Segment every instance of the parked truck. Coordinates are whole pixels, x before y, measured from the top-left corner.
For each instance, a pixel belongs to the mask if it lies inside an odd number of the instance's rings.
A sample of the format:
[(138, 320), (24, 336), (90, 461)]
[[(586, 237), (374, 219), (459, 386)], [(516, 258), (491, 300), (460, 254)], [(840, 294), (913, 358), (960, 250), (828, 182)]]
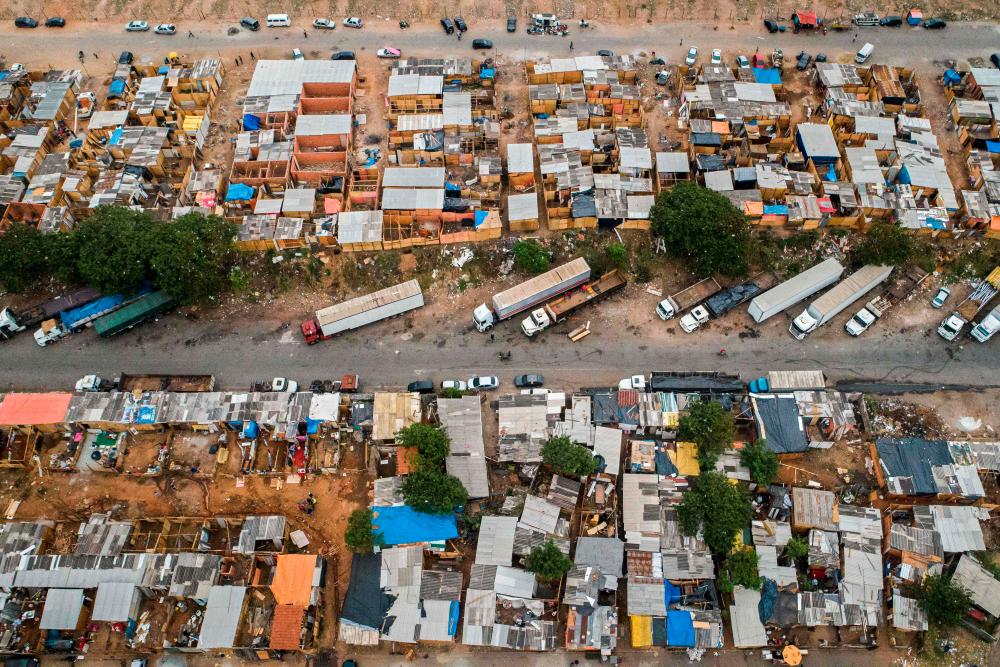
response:
[(839, 283), (812, 303), (790, 324), (789, 331), (796, 339), (801, 340), (869, 292), (888, 278), (894, 266), (866, 265)]
[(628, 283), (622, 272), (616, 269), (603, 275), (597, 280), (583, 285), (580, 289), (569, 292), (535, 310), (521, 322), (521, 329), (526, 336), (530, 337), (557, 323), (566, 319), (570, 314), (611, 294), (623, 288)]
[(115, 389), (125, 392), (165, 391), (174, 392), (209, 392), (215, 390), (215, 379), (213, 375), (142, 374), (127, 374), (123, 373), (111, 380), (107, 380), (95, 374), (87, 374), (75, 383), (75, 391), (82, 392), (108, 391)]
[(680, 326), (683, 331), (691, 333), (710, 320), (721, 318), (733, 309), (749, 300), (762, 292), (773, 283), (773, 276), (767, 274), (762, 278), (744, 282), (725, 289), (710, 297), (702, 304), (694, 307), (680, 319)]
[(980, 343), (986, 343), (1000, 328), (1000, 305), (994, 308), (975, 326), (971, 329), (971, 336)]
[(94, 328), (100, 337), (109, 337), (129, 329), (174, 307), (176, 303), (174, 299), (161, 290), (143, 295), (127, 305), (99, 318), (94, 321)]
[(316, 311), (314, 317), (301, 323), (301, 330), (306, 342), (311, 345), (339, 334), (357, 329), (370, 324), (411, 311), (424, 305), (424, 297), (418, 281), (414, 279), (365, 295), (348, 300)]
[(591, 270), (584, 258), (578, 258), (519, 284), (493, 296), (490, 305), (484, 303), (475, 308), (473, 315), (474, 324), (480, 332), (490, 331), (497, 323), (541, 304), (587, 282), (590, 278)]
[(57, 319), (43, 321), (42, 325), (34, 334), (35, 341), (40, 346), (45, 346), (83, 328), (97, 319), (121, 307), (126, 300), (125, 294), (115, 294), (114, 295), (104, 296), (80, 307), (62, 311)]
[(929, 276), (928, 272), (918, 267), (911, 267), (896, 279), (886, 292), (871, 299), (850, 319), (845, 324), (845, 329), (851, 336), (858, 336), (862, 334), (887, 312), (894, 305), (907, 296)]
[(0, 313), (0, 339), (6, 340), (27, 329), (38, 325), (42, 322), (58, 316), (60, 312), (84, 305), (101, 297), (100, 291), (92, 288), (84, 288), (64, 296), (60, 296), (22, 311), (16, 312), (9, 308), (4, 308)]
[(660, 319), (665, 321), (672, 318), (693, 306), (701, 302), (720, 291), (721, 287), (715, 279), (710, 277), (702, 280), (660, 301), (656, 307), (656, 312)]
[(837, 281), (843, 273), (844, 268), (835, 258), (829, 258), (767, 291), (753, 298), (747, 311), (755, 322), (761, 323), (776, 314), (785, 310)]
[(996, 267), (956, 308), (954, 312), (943, 320), (937, 330), (940, 336), (949, 342), (955, 340), (968, 322), (972, 321), (977, 314), (1000, 292), (1000, 267)]

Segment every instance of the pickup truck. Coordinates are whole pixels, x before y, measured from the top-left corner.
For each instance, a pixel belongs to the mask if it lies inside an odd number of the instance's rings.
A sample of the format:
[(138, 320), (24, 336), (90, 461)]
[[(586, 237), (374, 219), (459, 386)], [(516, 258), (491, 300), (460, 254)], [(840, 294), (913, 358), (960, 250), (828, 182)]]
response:
[(656, 307), (656, 314), (664, 321), (671, 319), (688, 308), (703, 301), (721, 290), (719, 283), (713, 278), (706, 278), (660, 301)]
[(872, 299), (868, 302), (849, 320), (845, 324), (845, 330), (852, 336), (858, 337), (869, 328), (891, 307), (892, 303), (884, 297), (879, 296)]

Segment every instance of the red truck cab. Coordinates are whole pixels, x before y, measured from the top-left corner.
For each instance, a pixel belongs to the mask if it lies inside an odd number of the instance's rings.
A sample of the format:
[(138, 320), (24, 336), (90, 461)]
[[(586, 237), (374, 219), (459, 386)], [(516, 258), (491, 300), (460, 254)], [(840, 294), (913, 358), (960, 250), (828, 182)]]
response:
[(300, 328), (305, 340), (307, 344), (312, 345), (322, 340), (322, 335), (318, 324), (315, 319), (310, 319), (302, 322)]

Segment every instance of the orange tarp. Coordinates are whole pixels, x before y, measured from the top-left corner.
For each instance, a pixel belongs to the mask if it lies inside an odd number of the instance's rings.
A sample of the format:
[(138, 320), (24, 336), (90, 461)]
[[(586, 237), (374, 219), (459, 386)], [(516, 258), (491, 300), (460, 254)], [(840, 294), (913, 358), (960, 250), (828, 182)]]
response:
[(269, 642), (269, 648), (276, 650), (296, 650), (300, 648), (300, 642), (302, 623), (306, 608), (298, 605), (277, 605), (274, 610)]
[(309, 607), (313, 579), (316, 563), (316, 555), (300, 554), (285, 554), (277, 556), (277, 564), (271, 589), (275, 599), (278, 605), (297, 605), (303, 607)]
[(0, 404), (0, 425), (15, 426), (58, 424), (64, 421), (73, 395), (69, 393), (14, 393), (6, 396)]

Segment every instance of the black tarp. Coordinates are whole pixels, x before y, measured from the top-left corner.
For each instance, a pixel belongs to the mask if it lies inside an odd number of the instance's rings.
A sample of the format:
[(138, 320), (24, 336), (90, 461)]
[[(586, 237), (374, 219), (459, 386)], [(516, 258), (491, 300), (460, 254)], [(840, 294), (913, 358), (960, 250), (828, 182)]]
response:
[(746, 389), (738, 376), (719, 373), (708, 372), (700, 373), (696, 372), (688, 373), (660, 373), (654, 372), (650, 379), (649, 386), (651, 390), (658, 391), (720, 393), (741, 393)]
[(758, 395), (754, 397), (755, 411), (759, 437), (764, 438), (768, 449), (778, 454), (801, 452), (808, 448), (808, 444), (794, 397), (781, 395)]
[(722, 291), (706, 300), (705, 304), (712, 316), (717, 318), (721, 317), (737, 306), (751, 299), (761, 292), (760, 287), (754, 281), (748, 281)]
[(876, 441), (877, 453), (888, 477), (912, 478), (912, 488), (907, 488), (904, 481), (903, 488), (910, 495), (937, 494), (937, 487), (933, 477), (932, 466), (949, 465), (953, 463), (946, 441), (936, 440), (932, 441), (918, 438), (905, 438), (899, 439), (881, 438)]
[(380, 584), (381, 556), (377, 554), (355, 554), (352, 558), (351, 575), (340, 618), (368, 628), (380, 629), (389, 607), (391, 599), (381, 591)]

